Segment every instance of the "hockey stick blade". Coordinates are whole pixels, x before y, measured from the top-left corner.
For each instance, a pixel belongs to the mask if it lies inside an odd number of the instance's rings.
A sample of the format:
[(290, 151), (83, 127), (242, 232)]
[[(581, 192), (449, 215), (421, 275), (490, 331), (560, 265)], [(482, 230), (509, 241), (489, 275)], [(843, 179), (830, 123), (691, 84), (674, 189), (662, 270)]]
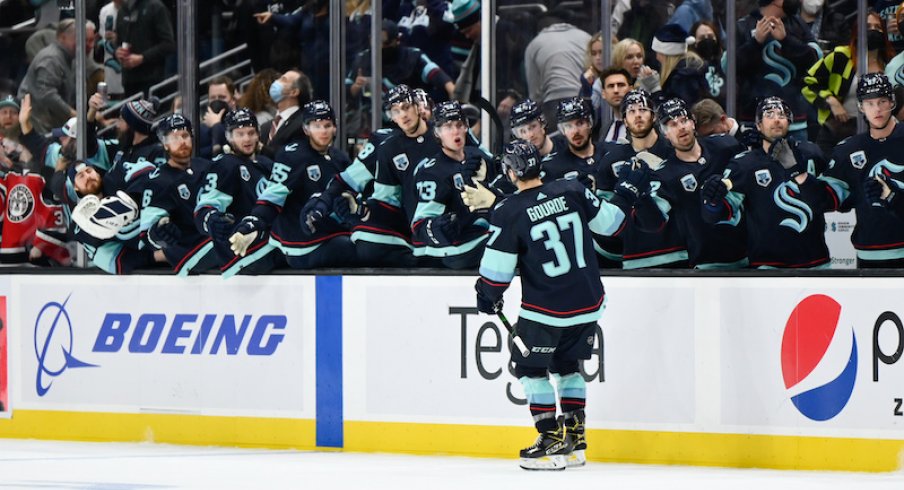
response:
[(522, 356), (526, 358), (530, 353), (530, 351), (519, 336), (517, 334), (515, 330), (506, 317), (502, 311), (498, 311), (497, 314), (498, 317), (508, 331), (512, 337), (512, 341), (519, 350), (521, 352)]

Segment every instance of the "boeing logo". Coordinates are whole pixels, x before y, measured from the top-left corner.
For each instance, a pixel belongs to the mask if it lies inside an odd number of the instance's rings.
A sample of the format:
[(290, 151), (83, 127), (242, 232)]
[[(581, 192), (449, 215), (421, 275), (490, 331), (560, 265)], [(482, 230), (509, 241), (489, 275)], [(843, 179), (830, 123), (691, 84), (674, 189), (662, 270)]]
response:
[(49, 302), (41, 309), (35, 321), (34, 336), (35, 355), (37, 360), (36, 387), (37, 394), (42, 397), (49, 391), (54, 379), (69, 368), (98, 367), (79, 360), (72, 355), (73, 345), (73, 330), (71, 320), (66, 308), (69, 297), (63, 303)]

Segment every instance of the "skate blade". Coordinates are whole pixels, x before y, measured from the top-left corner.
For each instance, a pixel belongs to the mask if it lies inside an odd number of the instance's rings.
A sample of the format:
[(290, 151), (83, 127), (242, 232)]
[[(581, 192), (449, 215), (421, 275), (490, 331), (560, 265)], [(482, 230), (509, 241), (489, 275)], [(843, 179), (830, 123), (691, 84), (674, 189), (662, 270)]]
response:
[(567, 468), (566, 457), (563, 455), (552, 455), (538, 458), (521, 458), (520, 463), (520, 468), (527, 470), (550, 470), (554, 471), (563, 470)]
[(586, 463), (585, 450), (574, 450), (571, 454), (567, 455), (566, 464), (567, 468), (572, 468), (585, 466)]

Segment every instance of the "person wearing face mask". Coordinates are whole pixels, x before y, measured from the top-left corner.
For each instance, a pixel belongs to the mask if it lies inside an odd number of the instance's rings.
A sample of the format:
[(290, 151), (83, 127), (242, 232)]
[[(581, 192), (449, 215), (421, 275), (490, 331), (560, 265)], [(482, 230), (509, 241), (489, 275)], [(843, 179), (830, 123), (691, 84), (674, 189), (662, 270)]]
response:
[(269, 93), (271, 98), (277, 106), (277, 113), (274, 119), (261, 125), (261, 142), (264, 146), (261, 153), (271, 158), (284, 146), (303, 137), (303, 122), (299, 111), (300, 107), (310, 101), (312, 90), (310, 81), (306, 75), (298, 70), (288, 70), (270, 85)]
[[(824, 153), (828, 155), (837, 143), (855, 133), (859, 112), (855, 91), (859, 74), (856, 73), (858, 64), (857, 55), (858, 23), (855, 23), (850, 40), (847, 45), (837, 47), (824, 58), (813, 65), (807, 72), (804, 82), (803, 95), (818, 111), (818, 120), (821, 126), (816, 142)], [(882, 19), (876, 12), (869, 12), (867, 17), (868, 73), (883, 72), (894, 55), (893, 50), (887, 40)]]
[(883, 21), (888, 39), (896, 53), (904, 52), (904, 32), (899, 28), (898, 13), (901, 4), (901, 0), (878, 0), (871, 5), (873, 10), (879, 14)]
[(801, 18), (810, 29), (811, 34), (817, 39), (821, 38), (820, 34), (821, 32), (823, 21), (823, 10), (824, 0), (802, 0), (800, 15)]
[(718, 101), (721, 105), (725, 105), (726, 77), (722, 68), (723, 48), (719, 35), (719, 29), (715, 24), (709, 21), (699, 21), (693, 25), (690, 31), (695, 40), (694, 44), (689, 48), (702, 58), (705, 64), (703, 69), (710, 97)]
[(759, 7), (737, 22), (737, 48), (739, 94), (738, 101), (738, 120), (742, 123), (752, 125), (755, 118), (755, 112), (758, 101), (770, 96), (780, 96), (790, 107), (795, 117), (789, 128), (789, 137), (800, 140), (807, 140), (807, 103), (802, 94), (804, 73), (819, 59), (821, 52), (808, 28), (798, 14), (801, 4), (800, 0), (759, 0)]

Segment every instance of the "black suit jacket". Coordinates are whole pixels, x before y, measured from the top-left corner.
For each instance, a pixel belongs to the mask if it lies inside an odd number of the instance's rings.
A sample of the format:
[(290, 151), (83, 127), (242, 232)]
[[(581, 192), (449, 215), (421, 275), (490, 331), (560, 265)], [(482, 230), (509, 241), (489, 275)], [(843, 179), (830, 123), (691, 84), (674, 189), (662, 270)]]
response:
[(287, 144), (300, 140), (304, 138), (302, 112), (303, 111), (301, 108), (291, 115), (279, 128), (272, 141), (269, 140), (270, 129), (273, 123), (272, 119), (261, 126), (261, 141), (264, 147), (261, 153), (269, 157), (273, 158), (278, 150)]

